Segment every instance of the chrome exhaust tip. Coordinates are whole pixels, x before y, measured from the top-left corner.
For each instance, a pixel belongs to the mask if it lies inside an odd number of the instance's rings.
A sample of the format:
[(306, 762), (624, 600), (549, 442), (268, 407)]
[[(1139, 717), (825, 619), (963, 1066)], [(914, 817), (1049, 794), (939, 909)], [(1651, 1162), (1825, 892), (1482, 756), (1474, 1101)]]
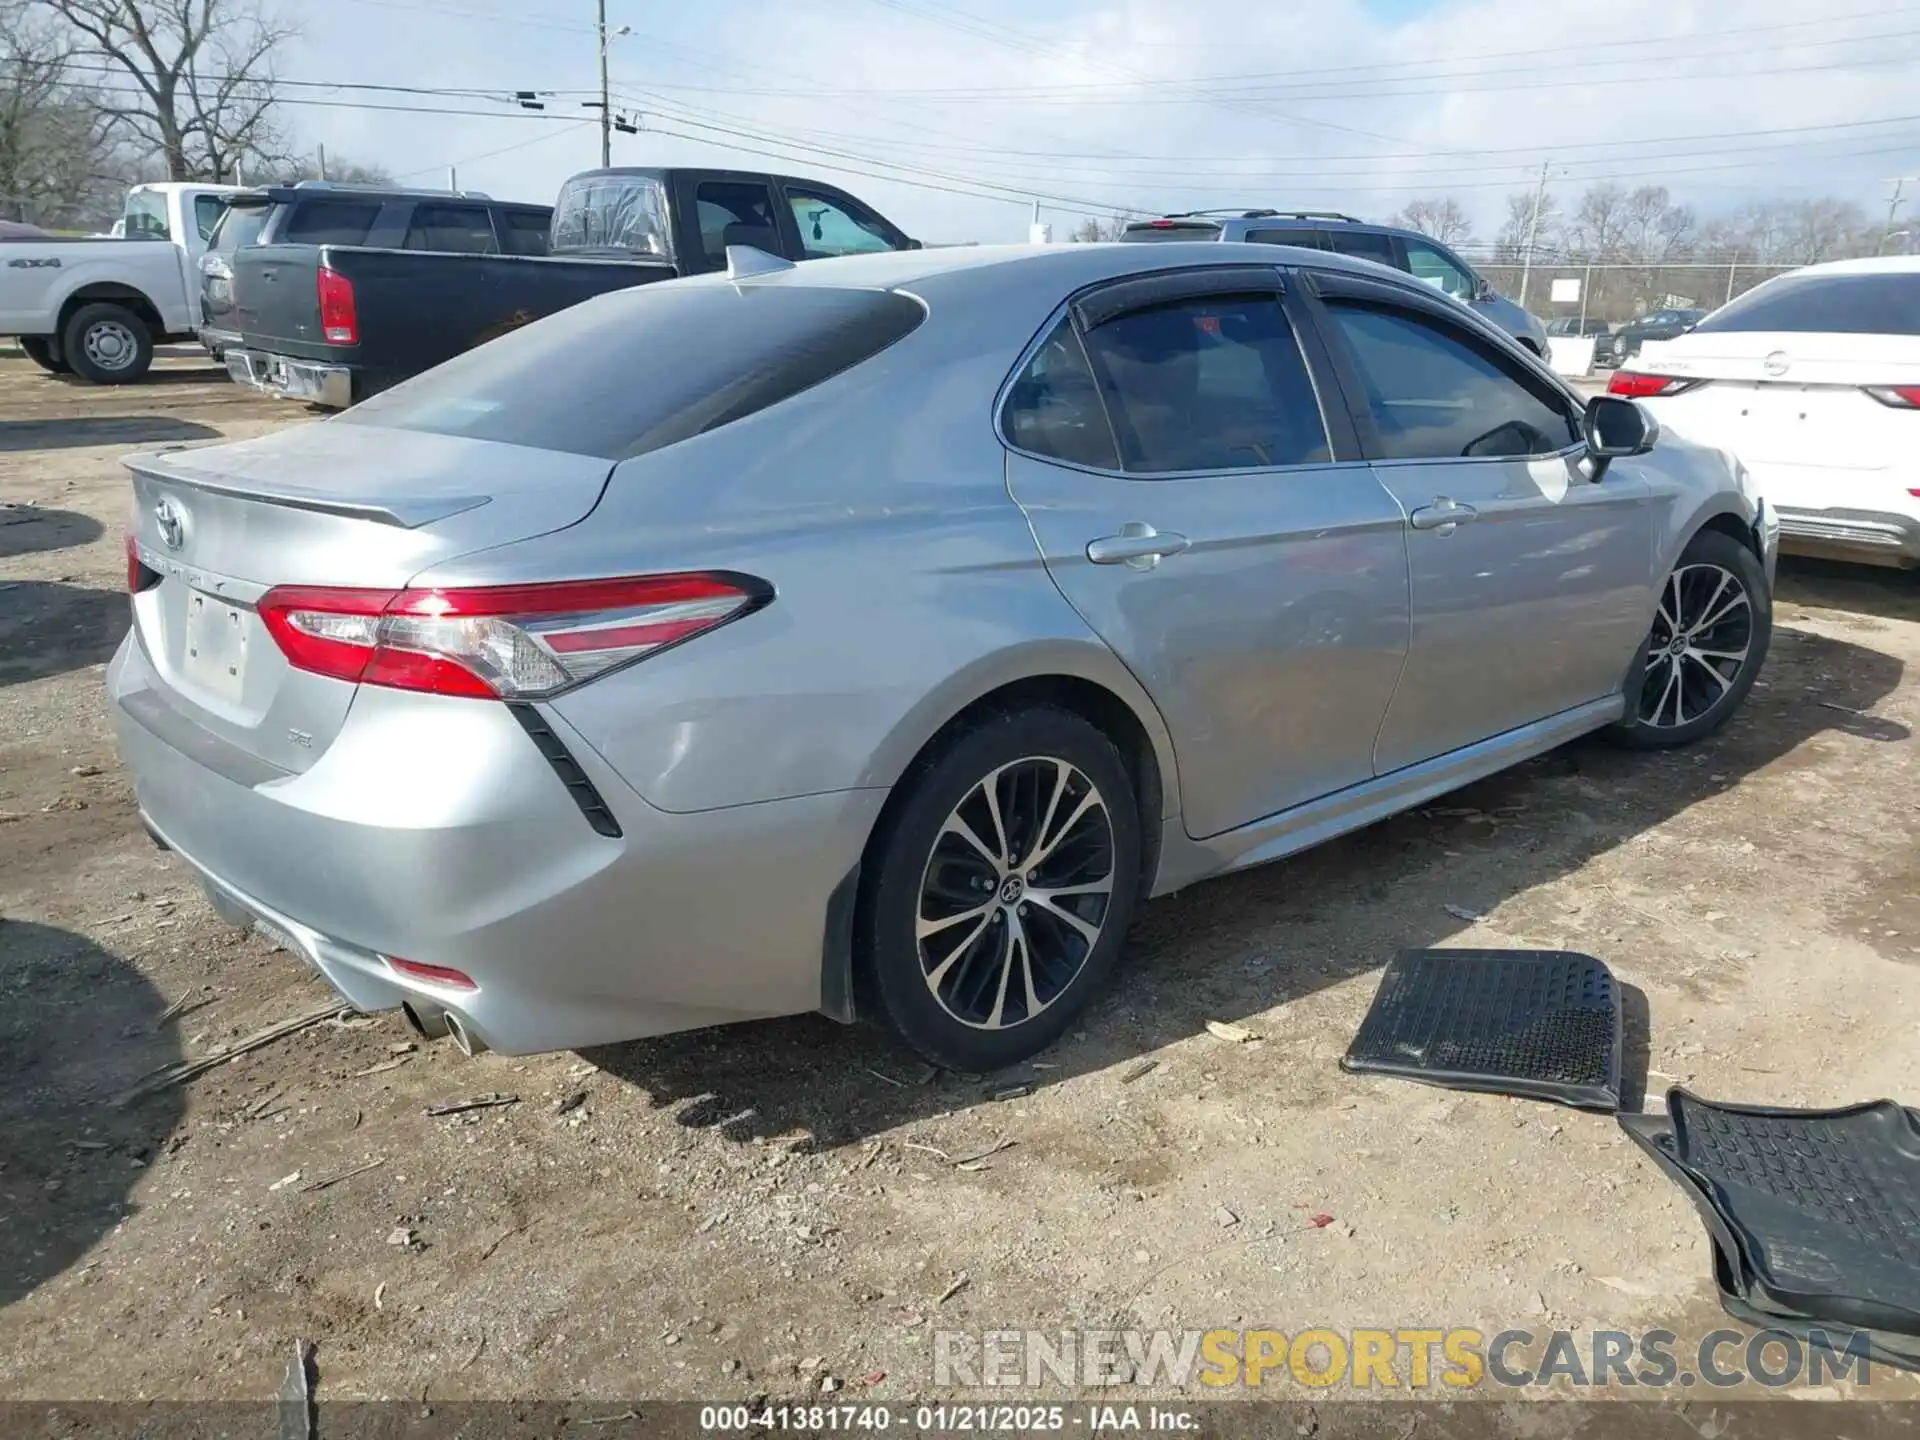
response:
[(444, 1010), (421, 1001), (409, 1000), (402, 1003), (403, 1014), (409, 1028), (422, 1039), (431, 1041), (445, 1037), (452, 1032), (449, 1015)]
[(488, 1048), (484, 1042), (471, 1034), (458, 1016), (450, 1012), (445, 1012), (443, 1016), (447, 1030), (462, 1053), (469, 1058), (486, 1052)]

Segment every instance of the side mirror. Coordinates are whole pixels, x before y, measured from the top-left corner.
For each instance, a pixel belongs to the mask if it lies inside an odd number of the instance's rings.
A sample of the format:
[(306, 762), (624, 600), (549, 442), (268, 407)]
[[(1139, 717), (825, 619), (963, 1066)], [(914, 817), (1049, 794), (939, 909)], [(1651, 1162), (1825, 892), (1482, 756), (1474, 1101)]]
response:
[(1496, 298), (1496, 293), (1490, 283), (1482, 277), (1476, 277), (1474, 284), (1473, 297), (1475, 301), (1483, 303), (1491, 301)]
[(1649, 452), (1657, 443), (1660, 432), (1658, 420), (1637, 402), (1617, 396), (1601, 395), (1589, 400), (1583, 419), (1583, 433), (1589, 454), (1596, 463), (1594, 478), (1598, 479), (1611, 459), (1637, 456)]
[(917, 239), (909, 238), (905, 242), (905, 248), (909, 250), (920, 250), (924, 248), (923, 242)]

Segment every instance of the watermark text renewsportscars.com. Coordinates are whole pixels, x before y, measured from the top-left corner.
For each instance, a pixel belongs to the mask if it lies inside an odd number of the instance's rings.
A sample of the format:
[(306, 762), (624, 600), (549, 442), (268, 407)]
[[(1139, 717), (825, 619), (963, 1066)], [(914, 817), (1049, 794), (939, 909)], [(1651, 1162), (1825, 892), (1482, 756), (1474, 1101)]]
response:
[(1673, 1331), (1484, 1331), (1468, 1328), (1308, 1329), (1288, 1333), (1275, 1329), (1021, 1331), (935, 1332), (932, 1383), (942, 1387), (1030, 1389), (1134, 1384), (1203, 1393), (1231, 1388), (1320, 1390), (1344, 1384), (1357, 1389), (1456, 1392), (1486, 1387), (1517, 1388), (1563, 1384), (1582, 1389), (1643, 1389), (1819, 1386), (1842, 1378), (1869, 1385), (1874, 1374), (1868, 1333), (1842, 1328), (1812, 1330), (1806, 1338), (1782, 1331), (1715, 1330), (1687, 1345)]

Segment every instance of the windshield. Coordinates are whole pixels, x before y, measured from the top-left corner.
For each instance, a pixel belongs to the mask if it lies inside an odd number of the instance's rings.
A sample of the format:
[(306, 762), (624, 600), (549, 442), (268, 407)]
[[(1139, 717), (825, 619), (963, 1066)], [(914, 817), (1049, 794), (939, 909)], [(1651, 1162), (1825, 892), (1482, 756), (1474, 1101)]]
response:
[(663, 186), (656, 180), (643, 176), (589, 175), (572, 178), (562, 186), (552, 217), (550, 249), (552, 253), (586, 249), (617, 249), (671, 259)]
[(1920, 335), (1920, 272), (1843, 273), (1800, 273), (1768, 281), (1702, 320), (1693, 333), (1776, 332)]
[(129, 192), (126, 202), (124, 218), (124, 237), (134, 239), (153, 239), (166, 240), (170, 238), (167, 199), (163, 193), (142, 189), (135, 189)]

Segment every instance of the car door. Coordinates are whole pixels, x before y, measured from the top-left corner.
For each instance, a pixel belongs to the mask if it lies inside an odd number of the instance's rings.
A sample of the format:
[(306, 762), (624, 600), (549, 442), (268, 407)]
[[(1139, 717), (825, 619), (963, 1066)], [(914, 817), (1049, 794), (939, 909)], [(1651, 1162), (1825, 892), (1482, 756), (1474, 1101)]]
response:
[(1317, 271), (1315, 304), (1361, 440), (1379, 479), (1407, 511), (1413, 630), (1406, 668), (1379, 733), (1374, 759), (1384, 774), (1618, 692), (1645, 633), (1652, 602), (1653, 518), (1649, 485), (1629, 467), (1612, 466), (1599, 482), (1588, 480), (1578, 404), (1555, 379), (1447, 303), (1402, 286)]
[(1048, 326), (1009, 384), (1001, 414), (1010, 492), (1027, 514), (1051, 575), (1067, 599), (1140, 680), (1164, 716), (1175, 742), (1186, 830), (1196, 837), (1215, 835), (1372, 776), (1372, 741), (1406, 654), (1409, 620), (1403, 512), (1363, 461), (1311, 328), (1303, 344), (1276, 268), (1224, 266), (1130, 278), (1082, 294)]

